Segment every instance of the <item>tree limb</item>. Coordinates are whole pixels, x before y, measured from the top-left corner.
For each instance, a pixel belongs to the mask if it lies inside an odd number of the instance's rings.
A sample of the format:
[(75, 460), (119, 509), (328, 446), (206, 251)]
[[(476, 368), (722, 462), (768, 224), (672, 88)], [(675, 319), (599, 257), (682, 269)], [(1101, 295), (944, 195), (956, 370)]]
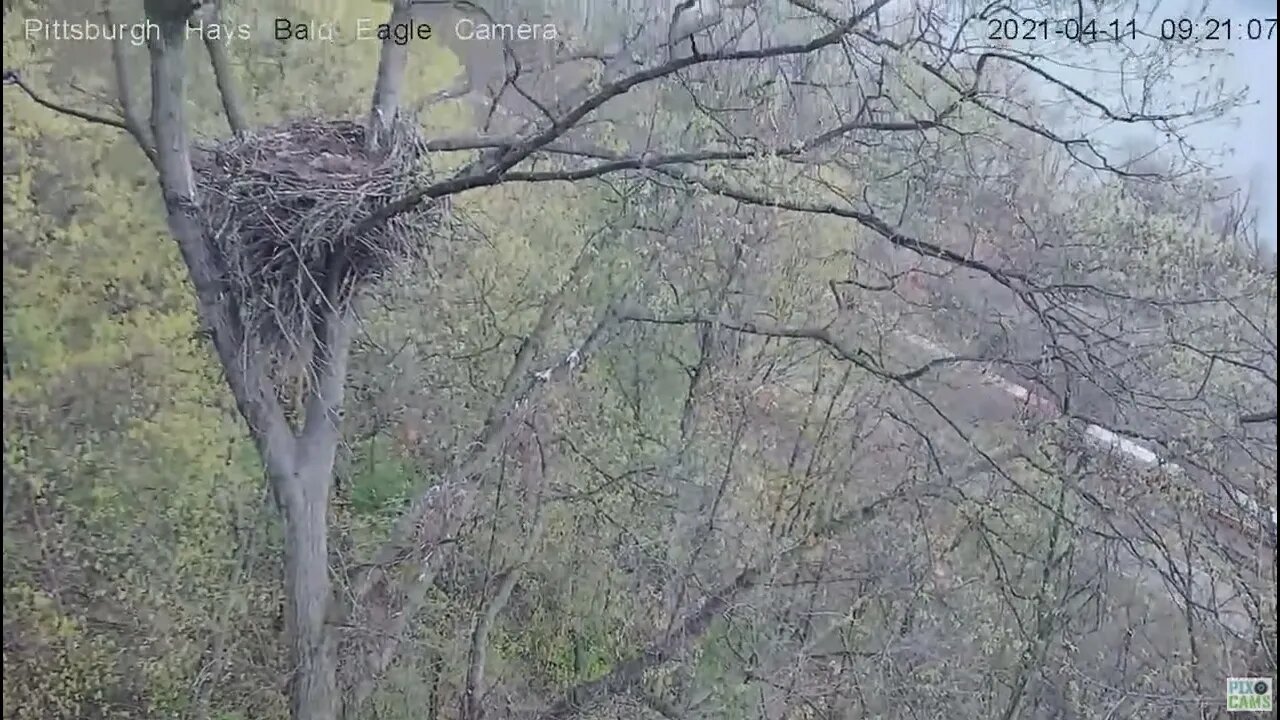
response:
[[(135, 84), (128, 67), (123, 35), (118, 32), (112, 41), (111, 48), (118, 99), (124, 120), (125, 127), (152, 164), (158, 170), (159, 166), (155, 148), (155, 142), (143, 120), (143, 112), (133, 91)], [(108, 2), (104, 9), (104, 18), (108, 25), (118, 25), (114, 11), (114, 3)]]
[[(524, 472), (536, 475), (537, 479), (532, 483), (526, 482), (526, 487), (534, 483), (534, 504), (532, 528), (525, 539), (520, 559), (511, 567), (498, 575), (496, 588), (477, 619), (472, 636), (465, 685), (463, 691), (461, 720), (482, 720), (484, 712), (481, 703), (483, 699), (485, 682), (484, 677), (490, 634), (498, 617), (505, 608), (514, 589), (531, 559), (545, 528), (545, 508), (543, 488), (546, 470), (539, 455), (539, 460), (535, 464), (537, 468), (524, 467)], [(536, 433), (531, 442), (537, 442)]]
[(804, 43), (778, 45), (752, 50), (726, 50), (715, 53), (673, 59), (654, 67), (643, 70), (609, 83), (566, 113), (549, 127), (493, 158), (488, 158), (463, 168), (451, 178), (413, 191), (372, 213), (354, 225), (351, 234), (357, 236), (416, 206), (423, 201), (502, 182), (504, 173), (535, 152), (564, 135), (588, 115), (610, 101), (645, 83), (671, 75), (685, 68), (708, 63), (763, 59), (809, 53), (840, 42), (860, 22), (888, 4), (889, 0), (875, 0), (871, 5), (831, 31)]
[[(379, 62), (366, 134), (366, 151), (372, 154), (379, 152), (388, 139), (387, 136), (393, 126), (396, 115), (399, 111), (404, 77), (408, 62), (408, 45), (396, 43), (390, 35), (381, 45)], [(409, 0), (393, 0), (391, 13), (388, 23), (393, 26), (409, 22)], [(358, 231), (353, 235), (360, 235), (364, 231)]]
[(50, 110), (88, 122), (102, 125), (130, 132), (129, 126), (122, 120), (92, 113), (74, 108), (49, 99), (35, 90), (24, 80), (16, 70), (4, 70), (4, 84), (16, 86), (38, 104)]
[[(185, 113), (185, 50), (186, 16), (153, 15), (149, 14), (161, 30), (150, 44), (152, 91), (151, 123), (168, 221), (196, 291), (198, 313), (212, 333), (215, 349), (240, 413), (246, 419), (285, 518), (285, 593), (288, 605), (286, 625), (291, 666), (290, 704), (293, 717), (333, 718), (336, 700), (332, 642), (326, 623), (331, 598), (326, 541), (327, 487), (320, 487), (331, 477), (334, 443), (324, 453), (311, 446), (300, 449), (263, 370), (261, 356), (244, 353), (244, 333), (224, 292), (220, 262), (204, 230), (195, 187)], [(344, 354), (338, 354), (334, 366), (345, 367)], [(322, 390), (316, 391), (321, 402), (333, 400)]]
[(932, 360), (908, 371), (898, 372), (889, 371), (877, 360), (860, 348), (851, 348), (825, 328), (766, 327), (753, 322), (736, 321), (697, 315), (659, 317), (634, 311), (626, 311), (619, 318), (623, 320), (664, 325), (716, 325), (736, 332), (767, 337), (813, 340), (829, 348), (835, 355), (884, 380), (901, 383), (917, 379), (937, 368), (966, 363), (991, 363), (990, 359), (974, 356), (949, 356)]
[(789, 559), (820, 546), (858, 522), (867, 522), (874, 518), (882, 507), (898, 496), (903, 488), (899, 488), (877, 500), (831, 520), (807, 535), (805, 539), (776, 554), (767, 562), (742, 570), (733, 580), (710, 593), (680, 624), (664, 637), (649, 644), (641, 651), (617, 664), (602, 677), (576, 685), (563, 693), (560, 700), (532, 716), (537, 720), (565, 720), (613, 695), (629, 691), (638, 686), (647, 671), (661, 666), (683, 655), (710, 629), (716, 618), (726, 613), (747, 593), (757, 588), (768, 579), (767, 569), (777, 562)]
[[(231, 66), (226, 43), (207, 32), (204, 36), (204, 44), (209, 56), (223, 110), (230, 129), (235, 136), (241, 136), (249, 129), (241, 100), (236, 88), (233, 70)], [(220, 0), (214, 6), (212, 12), (212, 22), (221, 23), (222, 19), (221, 11), (222, 5)]]
[(1273, 409), (1274, 410), (1264, 411), (1256, 413), (1246, 414), (1239, 417), (1239, 423), (1243, 425), (1248, 424), (1257, 424), (1277, 421), (1277, 410)]

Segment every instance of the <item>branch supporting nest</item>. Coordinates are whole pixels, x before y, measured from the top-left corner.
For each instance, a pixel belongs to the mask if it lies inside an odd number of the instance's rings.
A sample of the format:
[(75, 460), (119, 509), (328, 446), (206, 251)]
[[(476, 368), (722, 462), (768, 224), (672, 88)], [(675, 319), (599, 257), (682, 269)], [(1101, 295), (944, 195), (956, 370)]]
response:
[(351, 232), (358, 221), (431, 178), (425, 139), (410, 121), (398, 121), (389, 143), (376, 157), (365, 153), (364, 126), (350, 121), (297, 120), (285, 125), (257, 130), (219, 144), (200, 147), (194, 162), (206, 236), (224, 281), (224, 302), (231, 303), (242, 330), (243, 351), (254, 357), (266, 353), (269, 364), (291, 376), (307, 371), (319, 321), (328, 316), (345, 314), (357, 292), (426, 257), (426, 248), (443, 223), (446, 207), (441, 203), (426, 204), (357, 235)]

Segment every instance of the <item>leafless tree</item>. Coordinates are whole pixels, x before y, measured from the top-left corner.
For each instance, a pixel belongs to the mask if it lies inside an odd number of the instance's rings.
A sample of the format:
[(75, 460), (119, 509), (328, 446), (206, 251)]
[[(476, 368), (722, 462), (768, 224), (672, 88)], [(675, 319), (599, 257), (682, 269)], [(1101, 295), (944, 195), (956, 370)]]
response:
[[(1263, 521), (1223, 529), (1216, 508), (1267, 488), (1240, 481), (1274, 473), (1274, 440), (1247, 431), (1275, 417), (1275, 318), (1258, 300), (1276, 277), (1223, 259), (1191, 281), (1158, 273), (1206, 248), (1155, 242), (1177, 213), (1142, 193), (1150, 187), (1203, 199), (1185, 161), (1152, 172), (1083, 129), (1091, 122), (1156, 128), (1179, 149), (1185, 126), (1226, 112), (1238, 98), (1176, 92), (1185, 48), (1153, 39), (1136, 7), (1125, 8), (1143, 32), (1103, 44), (992, 39), (991, 20), (1037, 30), (1087, 21), (1077, 3), (769, 2), (679, 4), (702, 17), (687, 28), (673, 8), (600, 5), (581, 37), (612, 42), (539, 54), (505, 42), (464, 61), (480, 127), (473, 137), (430, 139), (429, 150), (469, 154), (459, 170), (416, 187), (349, 224), (335, 248), (435, 202), (502, 185), (600, 182), (644, 209), (611, 216), (606, 234), (637, 244), (630, 279), (593, 305), (578, 296), (599, 268), (601, 235), (592, 235), (502, 368), (473, 433), (452, 444), (430, 487), (417, 488), (381, 548), (341, 573), (331, 573), (331, 496), (342, 438), (356, 302), (326, 285), (297, 422), (292, 422), (268, 368), (250, 358), (199, 196), (186, 106), (188, 1), (146, 0), (146, 14), (161, 29), (150, 45), (150, 118), (117, 43), (118, 118), (75, 110), (46, 97), (15, 69), (5, 78), (49, 108), (128, 131), (155, 167), (170, 224), (226, 380), (263, 460), (284, 519), (286, 624), (293, 718), (356, 718), (391, 667), (448, 563), (479, 562), (457, 706), (461, 717), (567, 718), (628, 696), (660, 715), (758, 717), (837, 717), (841, 713), (962, 717), (1076, 717), (1079, 707), (1164, 708), (1167, 717), (1199, 717), (1216, 671), (1234, 667), (1231, 654), (1264, 648), (1254, 668), (1275, 669), (1263, 622), (1276, 585), (1256, 561), (1269, 550)], [(567, 687), (487, 672), (488, 645), (500, 614), (520, 614), (521, 579), (542, 541), (568, 554), (574, 542), (543, 540), (558, 511), (575, 517), (578, 544), (614, 535), (617, 549), (578, 548), (611, 585), (634, 588), (622, 606), (633, 622), (635, 649)], [(1175, 456), (1179, 470), (1141, 503), (1087, 443), (1115, 423)], [(633, 467), (597, 460), (580, 370), (594, 363), (619, 388), (609, 401), (632, 407)], [(644, 346), (675, 356), (687, 375), (677, 427), (658, 431), (643, 410), (646, 378), (615, 349)], [(405, 111), (407, 49), (385, 44), (364, 131), (367, 157), (378, 157)], [(1137, 83), (1075, 83), (1058, 69), (1050, 47), (1065, 60), (1087, 51), (1140, 71)], [(208, 48), (230, 132), (252, 135), (225, 58)], [(503, 552), (454, 552), (484, 536), (476, 518), (523, 517)], [(1186, 641), (1143, 636), (1123, 612), (1178, 619)], [(1158, 681), (1132, 658), (1169, 652), (1189, 674)], [(485, 9), (509, 22), (533, 18), (533, 8)], [(554, 483), (552, 469), (570, 464), (589, 479)], [(717, 653), (716, 677), (694, 677), (704, 653)], [(1242, 222), (1195, 216), (1187, 227), (1216, 223), (1232, 235)], [(391, 22), (428, 11), (394, 0)], [(522, 515), (501, 504), (511, 491), (528, 498)], [(405, 444), (426, 443), (422, 430), (408, 429)], [(1255, 597), (1219, 601), (1224, 587)]]

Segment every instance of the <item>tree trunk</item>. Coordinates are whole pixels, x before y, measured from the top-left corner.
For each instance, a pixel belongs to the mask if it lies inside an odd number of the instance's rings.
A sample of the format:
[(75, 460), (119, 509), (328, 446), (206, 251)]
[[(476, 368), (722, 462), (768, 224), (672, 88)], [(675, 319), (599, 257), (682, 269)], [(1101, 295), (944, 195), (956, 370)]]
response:
[(332, 454), (325, 463), (323, 458), (300, 458), (296, 472), (278, 485), (288, 490), (282, 499), (285, 531), (284, 561), (286, 608), (286, 634), (289, 644), (289, 663), (294, 672), (290, 688), (291, 717), (297, 720), (334, 720), (338, 712), (335, 646), (328, 625), (332, 596), (327, 544), (327, 497), (332, 471)]
[(229, 386), (265, 464), (283, 514), (285, 533), (286, 636), (289, 652), (291, 718), (295, 720), (335, 720), (341, 703), (336, 680), (336, 651), (328, 617), (333, 604), (327, 546), (327, 511), (337, 446), (350, 336), (350, 317), (344, 312), (331, 312), (316, 322), (318, 345), (311, 369), (318, 381), (308, 398), (302, 434), (295, 434), (285, 418), (259, 358), (242, 358), (244, 332), (225, 302), (219, 264), (202, 224), (191, 162), (185, 114), (185, 41), (190, 5), (168, 0), (147, 0), (148, 16), (161, 28), (150, 44), (152, 92), (151, 122), (157, 163), (169, 222), (196, 291), (199, 314), (210, 330)]
[[(341, 310), (320, 317), (315, 324), (316, 344), (310, 370), (318, 381), (307, 398), (304, 425), (293, 446), (291, 472), (276, 480), (283, 507), (285, 524), (285, 558), (286, 622), (291, 668), (295, 669), (290, 691), (291, 715), (294, 720), (335, 720), (341, 712), (341, 697), (337, 682), (336, 638), (330, 621), (337, 608), (333, 595), (329, 566), (327, 518), (337, 449), (341, 434), (341, 415), (350, 342), (351, 317)], [(326, 289), (331, 301), (338, 304), (337, 279)]]
[[(152, 103), (150, 120), (155, 141), (161, 183), (167, 206), (172, 213), (175, 204), (195, 204), (195, 185), (190, 160), (185, 109), (185, 20), (158, 23), (162, 31), (150, 44), (151, 65)], [(179, 244), (198, 242), (202, 239), (198, 236), (190, 238), (178, 237)]]

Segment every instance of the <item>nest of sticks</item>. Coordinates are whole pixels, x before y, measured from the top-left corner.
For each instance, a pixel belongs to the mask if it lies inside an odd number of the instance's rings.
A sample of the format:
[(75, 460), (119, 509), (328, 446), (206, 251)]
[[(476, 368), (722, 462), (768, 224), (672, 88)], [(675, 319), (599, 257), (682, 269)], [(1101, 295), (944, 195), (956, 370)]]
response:
[(246, 354), (267, 353), (274, 366), (305, 371), (315, 340), (316, 318), (334, 308), (345, 311), (357, 293), (423, 257), (430, 237), (441, 229), (445, 210), (440, 202), (426, 202), (357, 234), (354, 230), (373, 213), (431, 178), (425, 140), (413, 122), (398, 121), (381, 153), (370, 155), (365, 148), (366, 127), (355, 122), (307, 119), (264, 129), (215, 145), (201, 147), (195, 165), (207, 237), (224, 278), (226, 295), (242, 328)]

